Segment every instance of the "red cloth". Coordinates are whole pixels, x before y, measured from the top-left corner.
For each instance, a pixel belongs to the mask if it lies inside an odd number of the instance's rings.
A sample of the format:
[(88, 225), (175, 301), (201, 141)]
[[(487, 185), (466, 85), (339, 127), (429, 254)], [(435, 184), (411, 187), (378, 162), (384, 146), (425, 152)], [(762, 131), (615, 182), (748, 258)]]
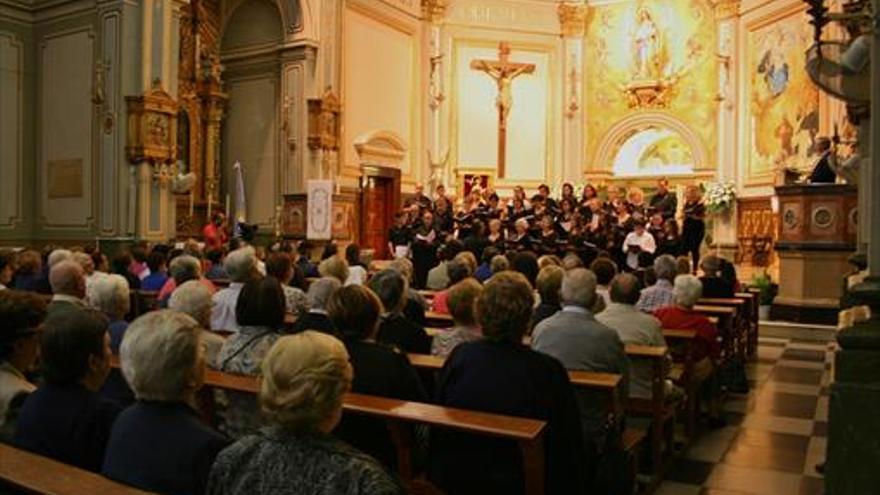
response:
[(654, 316), (659, 319), (663, 329), (674, 329), (693, 330), (697, 331), (693, 355), (694, 362), (698, 361), (707, 356), (717, 359), (720, 355), (721, 347), (718, 341), (718, 330), (704, 314), (675, 305), (661, 308), (654, 311)]
[(224, 230), (218, 227), (213, 223), (208, 223), (203, 229), (203, 235), (206, 249), (218, 249), (225, 245), (228, 241), (228, 236)]
[(447, 302), (448, 300), (448, 290), (444, 290), (436, 293), (433, 299), (433, 303), (432, 308), (435, 313), (450, 314)]

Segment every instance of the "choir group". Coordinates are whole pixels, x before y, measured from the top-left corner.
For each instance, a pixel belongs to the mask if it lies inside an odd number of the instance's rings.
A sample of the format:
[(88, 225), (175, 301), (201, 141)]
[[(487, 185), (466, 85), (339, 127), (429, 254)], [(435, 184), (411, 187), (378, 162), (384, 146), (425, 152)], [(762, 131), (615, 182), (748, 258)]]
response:
[(428, 271), (443, 258), (443, 245), (456, 239), (480, 259), (487, 251), (492, 255), (529, 251), (539, 255), (578, 255), (586, 267), (602, 253), (628, 271), (650, 266), (655, 256), (664, 254), (692, 256), (694, 271), (699, 265), (699, 250), (704, 238), (706, 209), (698, 185), (686, 186), (683, 207), (679, 212), (677, 196), (669, 190), (668, 180), (664, 178), (658, 181), (656, 190), (647, 202), (641, 188), (632, 188), (624, 192), (612, 184), (601, 191), (588, 183), (579, 196), (571, 183), (564, 184), (559, 198), (552, 197), (548, 185), (540, 185), (536, 194), (529, 198), (522, 187), (514, 187), (512, 199), (503, 200), (491, 189), (474, 185), (455, 208), (442, 185), (437, 187), (433, 198), (428, 197), (420, 184), (395, 217), (395, 223), (389, 232), (388, 250), (395, 257), (411, 257), (415, 266), (415, 284), (418, 289), (425, 286)]

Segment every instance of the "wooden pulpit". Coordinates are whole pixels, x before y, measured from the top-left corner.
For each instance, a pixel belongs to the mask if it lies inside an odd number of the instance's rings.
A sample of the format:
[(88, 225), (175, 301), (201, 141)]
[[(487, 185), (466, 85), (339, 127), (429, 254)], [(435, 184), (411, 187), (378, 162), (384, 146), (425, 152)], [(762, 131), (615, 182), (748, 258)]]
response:
[(779, 294), (773, 303), (772, 318), (809, 323), (836, 324), (840, 299), (843, 294), (843, 277), (852, 271), (846, 259), (856, 250), (857, 220), (857, 188), (852, 185), (824, 184), (794, 184), (775, 187), (779, 203), (778, 218), (779, 232), (776, 250), (780, 261), (779, 274)]

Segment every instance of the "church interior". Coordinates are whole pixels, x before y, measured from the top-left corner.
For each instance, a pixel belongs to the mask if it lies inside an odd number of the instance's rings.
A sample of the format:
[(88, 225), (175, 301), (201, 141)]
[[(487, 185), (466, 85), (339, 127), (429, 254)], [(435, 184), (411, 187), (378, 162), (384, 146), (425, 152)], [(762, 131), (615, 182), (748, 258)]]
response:
[(880, 229), (880, 161), (870, 150), (880, 139), (880, 24), (880, 0), (0, 0), (0, 493), (69, 494), (482, 494), (835, 495), (880, 493)]

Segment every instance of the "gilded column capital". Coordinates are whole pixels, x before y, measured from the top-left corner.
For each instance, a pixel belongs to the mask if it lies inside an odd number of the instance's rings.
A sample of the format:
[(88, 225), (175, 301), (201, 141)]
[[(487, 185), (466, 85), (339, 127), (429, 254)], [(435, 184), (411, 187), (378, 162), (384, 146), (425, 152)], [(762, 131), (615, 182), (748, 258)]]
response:
[(576, 3), (561, 1), (557, 5), (557, 12), (563, 37), (580, 37), (584, 35), (588, 17), (589, 7), (584, 3)]
[(448, 3), (448, 0), (421, 0), (422, 11), (425, 18), (432, 23), (438, 23), (443, 20)]
[(711, 0), (714, 7), (716, 19), (721, 20), (738, 16), (739, 14), (741, 0)]

